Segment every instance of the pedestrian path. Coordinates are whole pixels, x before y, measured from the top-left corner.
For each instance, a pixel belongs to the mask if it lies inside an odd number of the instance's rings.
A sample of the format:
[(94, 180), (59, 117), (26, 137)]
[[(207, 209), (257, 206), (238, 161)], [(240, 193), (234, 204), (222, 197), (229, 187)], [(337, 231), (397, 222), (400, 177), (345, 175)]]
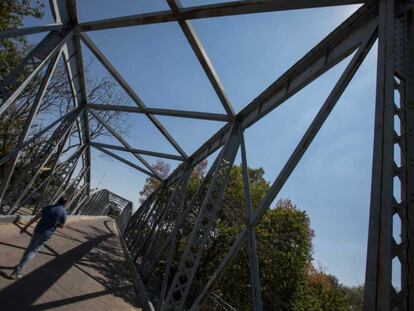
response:
[(12, 267), (18, 263), (29, 241), (33, 228), (27, 233), (20, 235), (18, 226), (12, 224), (0, 225), (0, 309), (9, 311), (16, 310), (75, 310), (79, 311), (86, 310), (90, 311), (99, 310), (140, 310), (136, 304), (136, 295), (132, 282), (132, 276), (125, 259), (121, 243), (113, 219), (106, 217), (91, 217), (90, 219), (74, 220), (69, 220), (64, 229), (58, 229), (53, 237), (34, 259), (27, 266), (24, 271), (24, 277), (19, 280), (11, 280), (6, 277), (11, 271)]

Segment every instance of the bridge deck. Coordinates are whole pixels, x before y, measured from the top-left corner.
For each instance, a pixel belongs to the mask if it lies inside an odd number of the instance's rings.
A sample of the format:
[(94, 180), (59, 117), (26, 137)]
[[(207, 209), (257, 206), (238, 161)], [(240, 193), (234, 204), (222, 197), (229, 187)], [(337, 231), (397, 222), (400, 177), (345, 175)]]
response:
[(0, 310), (89, 310), (140, 310), (136, 305), (136, 294), (131, 282), (132, 276), (128, 268), (113, 220), (106, 217), (92, 217), (86, 220), (71, 220), (64, 229), (59, 229), (48, 243), (24, 270), (24, 277), (19, 280), (11, 280), (7, 278), (13, 266), (18, 263), (29, 241), (32, 230), (27, 234), (19, 235), (19, 229), (15, 224), (1, 225), (0, 244)]

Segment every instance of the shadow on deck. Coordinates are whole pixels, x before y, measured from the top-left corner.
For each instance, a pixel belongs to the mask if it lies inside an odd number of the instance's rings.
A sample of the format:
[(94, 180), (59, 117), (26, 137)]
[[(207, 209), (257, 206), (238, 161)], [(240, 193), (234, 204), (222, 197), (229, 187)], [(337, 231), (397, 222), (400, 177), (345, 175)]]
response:
[(19, 228), (15, 225), (0, 225), (0, 305), (2, 310), (46, 310), (50, 309), (69, 310), (138, 310), (136, 295), (132, 282), (132, 276), (124, 256), (121, 243), (117, 234), (113, 220), (106, 217), (95, 217), (88, 220), (76, 220), (69, 222), (65, 228), (57, 231), (53, 237), (25, 269), (23, 279), (14, 281), (7, 278), (14, 265), (18, 263), (30, 238), (30, 234), (19, 235)]

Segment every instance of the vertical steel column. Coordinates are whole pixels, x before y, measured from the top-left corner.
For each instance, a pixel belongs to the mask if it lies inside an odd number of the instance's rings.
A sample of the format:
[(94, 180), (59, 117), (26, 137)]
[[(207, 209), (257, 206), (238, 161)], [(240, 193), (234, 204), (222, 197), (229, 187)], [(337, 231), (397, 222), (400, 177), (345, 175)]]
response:
[[(397, 265), (392, 265), (392, 281), (399, 281), (399, 284), (391, 284), (391, 310), (412, 310), (414, 306), (414, 273), (413, 269), (414, 261), (414, 231), (414, 213), (414, 112), (414, 66), (413, 62), (414, 48), (413, 9), (401, 13), (396, 18), (394, 27), (394, 45), (393, 49), (394, 55), (394, 92), (393, 96), (394, 104), (394, 150), (400, 150), (400, 162), (397, 158), (397, 153), (394, 158), (394, 181), (399, 181), (400, 189), (398, 189), (398, 182), (394, 182), (393, 219), (393, 224), (402, 226), (398, 237), (392, 236), (392, 262), (399, 263), (401, 270), (397, 271)], [(400, 280), (396, 279), (400, 273)], [(397, 228), (392, 231), (395, 233)]]
[(241, 139), (241, 150), (242, 166), (243, 184), (244, 194), (246, 209), (248, 237), (248, 246), (250, 269), (250, 275), (252, 286), (253, 310), (258, 311), (263, 310), (261, 291), (259, 268), (258, 262), (256, 242), (255, 229), (251, 224), (253, 219), (253, 212), (250, 189), (250, 185), (248, 169), (246, 152), (244, 136), (242, 131), (240, 131)]
[(208, 189), (208, 191), (202, 205), (195, 225), (191, 233), (190, 238), (180, 262), (177, 273), (175, 275), (165, 301), (162, 301), (161, 310), (183, 310), (188, 294), (193, 282), (202, 255), (216, 216), (220, 206), (228, 180), (232, 166), (240, 144), (239, 123), (234, 123), (232, 127), (226, 142), (219, 156), (220, 160)]
[(414, 8), (412, 8), (404, 14), (404, 58), (405, 76), (403, 93), (402, 97), (403, 99), (402, 103), (405, 116), (405, 152), (400, 153), (404, 158), (401, 164), (405, 166), (405, 183), (402, 193), (402, 199), (406, 201), (405, 208), (405, 220), (402, 221), (402, 243), (407, 243), (404, 251), (406, 260), (402, 262), (402, 287), (401, 291), (406, 291), (403, 300), (405, 304), (405, 309), (401, 308), (401, 310), (414, 310)]
[(364, 303), (364, 311), (383, 310), (391, 311), (392, 277), (392, 244), (393, 204), (394, 198), (393, 187), (394, 169), (394, 113), (393, 109), (394, 95), (394, 76), (395, 71), (394, 58), (394, 34), (396, 15), (396, 0), (379, 0), (379, 29), (376, 104), (373, 160), (369, 228)]
[[(21, 148), (23, 144), (27, 137), (29, 131), (40, 107), (42, 103), (47, 87), (52, 76), (54, 72), (60, 56), (60, 51), (51, 59), (46, 72), (43, 78), (33, 103), (31, 109), (27, 118), (23, 129), (19, 136), (17, 143), (16, 148)], [(8, 170), (7, 175), (3, 181), (0, 187), (0, 205), (3, 198), (15, 169), (18, 160), (20, 155), (20, 151), (8, 161)]]

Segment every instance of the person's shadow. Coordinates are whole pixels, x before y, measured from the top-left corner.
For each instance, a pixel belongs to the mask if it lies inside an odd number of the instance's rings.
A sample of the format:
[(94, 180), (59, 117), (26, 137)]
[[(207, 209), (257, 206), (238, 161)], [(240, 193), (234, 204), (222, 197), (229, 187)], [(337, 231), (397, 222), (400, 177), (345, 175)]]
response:
[[(78, 261), (92, 250), (95, 246), (113, 236), (113, 234), (107, 233), (107, 234), (93, 238), (88, 241), (81, 244), (58, 256), (42, 266), (31, 272), (23, 278), (16, 281), (0, 291), (0, 305), (3, 310), (30, 310), (30, 306), (41, 296), (66, 272)], [(14, 267), (3, 267), (3, 269), (11, 269)]]

